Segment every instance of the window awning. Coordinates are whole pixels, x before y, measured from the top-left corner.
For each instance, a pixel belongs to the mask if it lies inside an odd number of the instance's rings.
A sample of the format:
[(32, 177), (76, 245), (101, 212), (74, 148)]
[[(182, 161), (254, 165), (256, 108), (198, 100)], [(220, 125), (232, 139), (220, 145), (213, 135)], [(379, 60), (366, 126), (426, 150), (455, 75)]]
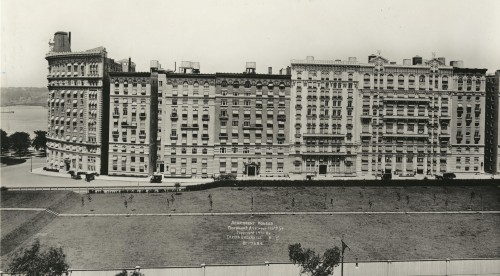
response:
[(70, 122), (71, 120), (71, 118), (66, 118), (66, 122)]
[(73, 100), (72, 102), (73, 104), (77, 104), (79, 102), (77, 100)]
[(55, 102), (55, 99), (51, 99), (51, 103)]
[(64, 104), (65, 100), (63, 99), (59, 101), (61, 102), (59, 103)]
[(74, 117), (72, 121), (74, 122), (77, 122), (77, 119), (75, 118)]
[(126, 156), (122, 156), (121, 158), (122, 160), (126, 160), (128, 158)]
[(71, 112), (71, 109), (67, 109), (66, 112), (69, 113)]
[(113, 159), (111, 160), (118, 160), (118, 157), (117, 156), (113, 156)]

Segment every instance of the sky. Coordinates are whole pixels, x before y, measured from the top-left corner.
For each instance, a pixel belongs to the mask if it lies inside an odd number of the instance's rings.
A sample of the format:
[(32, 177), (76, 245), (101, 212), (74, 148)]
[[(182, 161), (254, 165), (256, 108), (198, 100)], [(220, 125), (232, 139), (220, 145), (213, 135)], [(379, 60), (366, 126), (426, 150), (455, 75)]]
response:
[(357, 56), (358, 61), (366, 62), (368, 55), (380, 51), (382, 56), (399, 64), (404, 59), (419, 55), (425, 58), (432, 58), (433, 51), (437, 57), (445, 56), (447, 62), (454, 60), (463, 60), (466, 68), (487, 68), (489, 74), (500, 68), (500, 0), (468, 0), (295, 0), (216, 0), (212, 1), (176, 0), (105, 0), (0, 0), (1, 27), (1, 87), (39, 87), (46, 86), (48, 42), (56, 31), (72, 31), (72, 51), (81, 51), (101, 46), (107, 49), (108, 57), (118, 60), (131, 57), (137, 66), (137, 71), (149, 71), (150, 60), (159, 60), (164, 69), (174, 69), (174, 61), (178, 64), (183, 60), (201, 62), (201, 73), (228, 72), (243, 72), (247, 61), (257, 62), (257, 73), (265, 73), (270, 66), (275, 73), (289, 65), (292, 59), (304, 59), (308, 55), (323, 60), (346, 59)]

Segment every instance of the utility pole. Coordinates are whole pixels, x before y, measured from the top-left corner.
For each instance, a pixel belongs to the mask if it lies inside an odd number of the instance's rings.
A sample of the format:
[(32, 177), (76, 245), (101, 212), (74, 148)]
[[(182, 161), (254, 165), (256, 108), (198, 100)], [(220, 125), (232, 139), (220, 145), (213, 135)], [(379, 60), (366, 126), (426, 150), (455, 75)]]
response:
[(349, 248), (350, 251), (350, 249), (346, 243), (342, 240), (341, 239), (342, 246), (341, 263), (341, 276), (343, 276), (343, 271), (344, 257), (344, 253), (346, 248)]
[(30, 153), (30, 172), (32, 172), (32, 153)]

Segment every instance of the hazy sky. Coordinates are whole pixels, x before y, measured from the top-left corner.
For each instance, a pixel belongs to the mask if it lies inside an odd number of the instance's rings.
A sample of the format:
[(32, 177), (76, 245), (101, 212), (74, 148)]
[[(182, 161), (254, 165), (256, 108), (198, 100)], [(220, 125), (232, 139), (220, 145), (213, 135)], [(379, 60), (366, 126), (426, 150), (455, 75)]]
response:
[(56, 31), (72, 31), (72, 51), (79, 51), (101, 46), (107, 47), (108, 56), (117, 60), (131, 56), (139, 71), (149, 71), (149, 60), (158, 59), (164, 68), (173, 69), (176, 60), (200, 61), (202, 72), (243, 72), (247, 61), (257, 61), (257, 72), (266, 72), (269, 65), (276, 71), (289, 65), (291, 59), (303, 59), (310, 54), (317, 59), (346, 59), (352, 55), (365, 63), (368, 55), (380, 50), (384, 57), (402, 64), (402, 59), (417, 55), (430, 58), (433, 52), (449, 60), (464, 60), (466, 67), (487, 68), (490, 73), (500, 68), (500, 0), (467, 1), (449, 0), (434, 1), (400, 0), (390, 1), (316, 0), (312, 1), (292, 0), (263, 1), (259, 0), (238, 1), (232, 0), (199, 1), (161, 0), (155, 1), (95, 0), (1, 0), (1, 86), (46, 86), (47, 63), (44, 58), (48, 48), (48, 41)]

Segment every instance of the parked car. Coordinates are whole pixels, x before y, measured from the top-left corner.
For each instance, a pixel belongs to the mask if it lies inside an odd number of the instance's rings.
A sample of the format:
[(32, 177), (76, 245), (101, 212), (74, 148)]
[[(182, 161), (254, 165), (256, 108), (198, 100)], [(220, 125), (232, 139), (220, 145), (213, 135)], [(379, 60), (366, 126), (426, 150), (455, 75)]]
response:
[(162, 183), (162, 175), (153, 175), (152, 177), (151, 175), (150, 182), (151, 183)]
[(392, 174), (390, 173), (384, 173), (381, 178), (381, 180), (391, 180), (392, 178)]
[(457, 176), (453, 173), (444, 173), (443, 175), (443, 179), (455, 179), (456, 177)]

